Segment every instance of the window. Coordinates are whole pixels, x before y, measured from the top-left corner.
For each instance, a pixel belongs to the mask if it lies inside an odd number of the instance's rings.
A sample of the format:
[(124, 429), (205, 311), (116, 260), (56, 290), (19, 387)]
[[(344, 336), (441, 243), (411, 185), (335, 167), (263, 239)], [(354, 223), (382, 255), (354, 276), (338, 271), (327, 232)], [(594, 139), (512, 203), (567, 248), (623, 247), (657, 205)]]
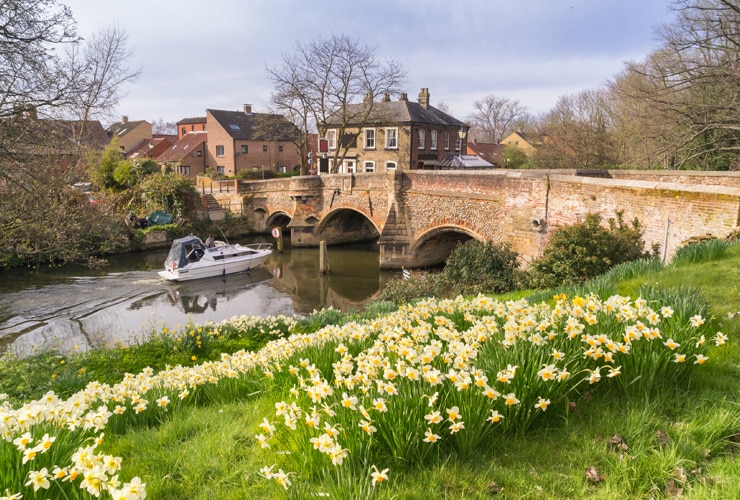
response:
[(366, 161), (364, 164), (364, 171), (367, 172), (374, 172), (375, 170), (375, 163), (372, 161)]
[(246, 154), (248, 153), (248, 145), (241, 145), (241, 153)]
[(327, 137), (329, 144), (329, 150), (336, 149), (337, 145), (336, 140), (336, 130), (328, 130), (327, 133)]
[(216, 156), (218, 157), (222, 157), (225, 155), (224, 150), (224, 146), (222, 145), (217, 145), (216, 148)]
[(179, 166), (178, 169), (180, 174), (183, 175), (189, 176), (190, 174), (190, 166)]
[(278, 150), (280, 151), (278, 152), (283, 152), (284, 148), (284, 146), (283, 145), (279, 145)]
[(398, 149), (398, 128), (386, 128), (385, 131), (385, 149)]
[(437, 150), (437, 130), (432, 130), (430, 134), (431, 148), (433, 150)]
[(348, 173), (354, 173), (355, 171), (355, 161), (353, 160), (346, 160), (345, 163), (345, 172)]
[(202, 151), (198, 150), (197, 152), (197, 156), (200, 157), (202, 156)]
[(182, 127), (181, 129), (181, 133), (183, 136), (187, 134), (187, 130), (186, 127)]
[(426, 134), (424, 129), (419, 129), (418, 132), (419, 143), (418, 144), (418, 149), (423, 150), (425, 149), (425, 138)]
[(287, 171), (287, 170), (286, 166), (282, 165), (281, 164), (278, 168), (278, 171), (281, 173), (286, 173)]
[(450, 148), (450, 135), (448, 130), (446, 133), (445, 131), (445, 144), (444, 148), (445, 150), (449, 150)]
[(385, 165), (386, 170), (393, 170), (397, 169), (397, 164), (394, 162), (386, 162)]
[(268, 147), (267, 145), (263, 145), (263, 152), (268, 152)]
[(375, 128), (365, 128), (364, 131), (364, 149), (375, 149)]
[(217, 173), (221, 175), (224, 175), (225, 173), (225, 167), (223, 166), (217, 166)]

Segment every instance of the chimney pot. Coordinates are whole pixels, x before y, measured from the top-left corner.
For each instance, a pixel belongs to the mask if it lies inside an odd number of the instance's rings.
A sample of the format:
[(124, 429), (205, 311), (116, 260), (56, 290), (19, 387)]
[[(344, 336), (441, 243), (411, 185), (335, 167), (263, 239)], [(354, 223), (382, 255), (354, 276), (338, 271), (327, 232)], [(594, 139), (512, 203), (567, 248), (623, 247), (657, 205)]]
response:
[(425, 109), (428, 109), (430, 100), (430, 95), (428, 89), (429, 88), (422, 88), (419, 94), (419, 98), (418, 101), (421, 106)]
[(252, 105), (250, 104), (245, 104), (243, 105), (244, 113), (247, 114), (251, 114), (252, 112)]
[(125, 114), (122, 118), (122, 122), (125, 123), (129, 122), (128, 121), (128, 116), (126, 115)]

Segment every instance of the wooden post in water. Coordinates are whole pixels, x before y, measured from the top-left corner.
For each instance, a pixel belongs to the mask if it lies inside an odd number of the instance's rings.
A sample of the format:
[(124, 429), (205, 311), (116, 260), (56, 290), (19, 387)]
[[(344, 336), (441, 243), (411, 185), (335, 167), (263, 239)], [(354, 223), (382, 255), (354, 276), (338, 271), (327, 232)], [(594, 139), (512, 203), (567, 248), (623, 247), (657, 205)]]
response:
[(319, 266), (319, 270), (322, 275), (331, 272), (330, 269), (329, 260), (326, 243), (325, 241), (320, 241), (320, 253)]
[(278, 252), (281, 253), (283, 252), (283, 245), (282, 232), (280, 228), (281, 227), (276, 227), (272, 229), (272, 236), (276, 239), (277, 247)]

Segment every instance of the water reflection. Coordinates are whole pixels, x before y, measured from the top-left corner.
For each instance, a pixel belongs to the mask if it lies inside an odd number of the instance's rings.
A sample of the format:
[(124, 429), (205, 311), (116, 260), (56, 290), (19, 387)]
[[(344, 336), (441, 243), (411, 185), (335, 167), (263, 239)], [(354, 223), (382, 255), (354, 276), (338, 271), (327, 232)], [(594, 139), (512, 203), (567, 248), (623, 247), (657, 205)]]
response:
[(284, 253), (273, 253), (264, 266), (246, 273), (179, 283), (164, 282), (156, 273), (166, 256), (166, 250), (111, 258), (106, 269), (92, 270), (81, 267), (50, 269), (35, 273), (15, 272), (0, 276), (0, 352), (8, 347), (23, 354), (51, 346), (78, 346), (82, 348), (130, 342), (164, 326), (175, 328), (188, 322), (220, 321), (241, 315), (306, 315), (317, 309), (332, 307), (345, 311), (361, 307), (376, 294), (393, 273), (379, 271), (378, 250), (373, 244), (329, 248), (330, 274), (320, 275), (318, 265), (318, 249), (291, 249), (287, 244)]

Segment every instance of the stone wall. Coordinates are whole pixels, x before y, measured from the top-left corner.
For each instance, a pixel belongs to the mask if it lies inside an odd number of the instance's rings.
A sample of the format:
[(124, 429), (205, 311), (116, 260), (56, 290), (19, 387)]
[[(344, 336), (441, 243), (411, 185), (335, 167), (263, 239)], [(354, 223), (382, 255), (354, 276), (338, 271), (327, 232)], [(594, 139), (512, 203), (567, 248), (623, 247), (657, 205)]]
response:
[(509, 242), (526, 262), (541, 255), (555, 228), (576, 223), (590, 213), (600, 213), (605, 223), (621, 211), (626, 221), (637, 218), (644, 227), (646, 248), (657, 242), (669, 258), (689, 238), (707, 235), (724, 237), (737, 228), (740, 216), (740, 173), (694, 173), (610, 171), (603, 177), (584, 176), (575, 171), (545, 170), (421, 171), (415, 170), (372, 174), (309, 176), (286, 179), (240, 183), (239, 194), (244, 203), (245, 213), (256, 221), (253, 227), (266, 232), (270, 230), (270, 218), (280, 213), (292, 219), (289, 226), (297, 244), (315, 245), (322, 228), (339, 227), (326, 222), (349, 211), (361, 214), (372, 223), (381, 235), (380, 243), (393, 251), (394, 258), (408, 258), (412, 266), (413, 250), (440, 232), (455, 231), (478, 239)]

